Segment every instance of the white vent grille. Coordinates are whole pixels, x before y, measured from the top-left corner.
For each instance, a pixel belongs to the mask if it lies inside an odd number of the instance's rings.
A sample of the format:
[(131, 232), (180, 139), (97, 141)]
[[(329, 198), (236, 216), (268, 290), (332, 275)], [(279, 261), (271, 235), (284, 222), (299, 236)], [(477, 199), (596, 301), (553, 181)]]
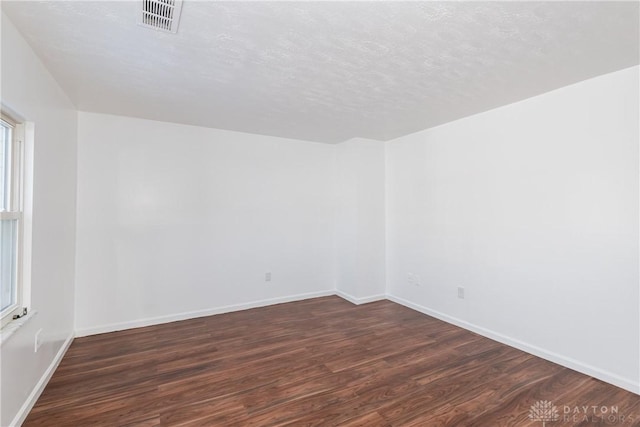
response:
[(182, 6), (182, 0), (141, 0), (141, 8), (137, 23), (142, 26), (173, 33), (177, 32)]

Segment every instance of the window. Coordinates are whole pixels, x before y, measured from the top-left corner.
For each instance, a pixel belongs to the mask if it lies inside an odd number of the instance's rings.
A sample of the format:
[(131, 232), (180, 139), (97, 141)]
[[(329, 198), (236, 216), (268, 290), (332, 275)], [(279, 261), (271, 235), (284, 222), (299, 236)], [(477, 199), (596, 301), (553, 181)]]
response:
[(0, 303), (1, 327), (12, 320), (14, 315), (19, 314), (23, 311), (21, 266), (22, 258), (21, 253), (23, 229), (23, 199), (22, 195), (23, 159), (23, 145), (20, 136), (22, 127), (3, 115), (0, 121)]

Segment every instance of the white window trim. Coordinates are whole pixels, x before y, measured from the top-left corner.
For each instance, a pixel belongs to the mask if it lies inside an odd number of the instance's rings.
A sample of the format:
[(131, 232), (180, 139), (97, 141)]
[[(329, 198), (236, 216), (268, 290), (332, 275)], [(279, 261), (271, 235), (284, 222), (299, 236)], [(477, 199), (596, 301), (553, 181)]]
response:
[(0, 219), (19, 219), (16, 274), (17, 282), (17, 294), (16, 303), (0, 319), (0, 328), (4, 330), (6, 326), (16, 322), (14, 316), (23, 314), (25, 309), (30, 309), (32, 221), (33, 153), (34, 128), (33, 123), (27, 122), (20, 123), (11, 116), (5, 115), (3, 111), (2, 120), (13, 126), (12, 139), (13, 143), (12, 152), (14, 156), (14, 163), (20, 166), (12, 171), (12, 179), (17, 181), (18, 188), (11, 193), (12, 201), (12, 206), (18, 206), (18, 212), (0, 212)]

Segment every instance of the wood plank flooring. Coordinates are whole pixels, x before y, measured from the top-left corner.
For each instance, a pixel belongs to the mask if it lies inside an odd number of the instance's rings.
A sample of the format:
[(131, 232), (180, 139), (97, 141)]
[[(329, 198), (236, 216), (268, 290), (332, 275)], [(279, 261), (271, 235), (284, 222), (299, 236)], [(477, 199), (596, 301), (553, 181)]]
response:
[[(24, 426), (362, 426), (542, 426), (541, 420), (529, 420), (529, 408), (540, 400), (553, 401), (561, 419), (545, 423), (550, 426), (640, 425), (640, 397), (631, 393), (387, 301), (355, 306), (337, 297), (327, 297), (76, 339), (27, 419)], [(599, 407), (574, 414), (576, 406)], [(565, 416), (565, 405), (572, 412)]]

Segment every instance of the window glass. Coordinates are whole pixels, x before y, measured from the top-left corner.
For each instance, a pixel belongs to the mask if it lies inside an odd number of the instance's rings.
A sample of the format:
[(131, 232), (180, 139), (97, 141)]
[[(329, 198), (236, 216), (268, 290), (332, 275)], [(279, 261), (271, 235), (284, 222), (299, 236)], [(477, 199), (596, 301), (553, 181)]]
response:
[(18, 220), (4, 219), (0, 221), (0, 310), (2, 311), (16, 304), (17, 293), (16, 272), (17, 262)]
[(4, 211), (8, 211), (10, 207), (9, 203), (11, 195), (11, 163), (12, 159), (11, 146), (11, 128), (3, 122), (1, 122), (0, 133), (0, 210)]

